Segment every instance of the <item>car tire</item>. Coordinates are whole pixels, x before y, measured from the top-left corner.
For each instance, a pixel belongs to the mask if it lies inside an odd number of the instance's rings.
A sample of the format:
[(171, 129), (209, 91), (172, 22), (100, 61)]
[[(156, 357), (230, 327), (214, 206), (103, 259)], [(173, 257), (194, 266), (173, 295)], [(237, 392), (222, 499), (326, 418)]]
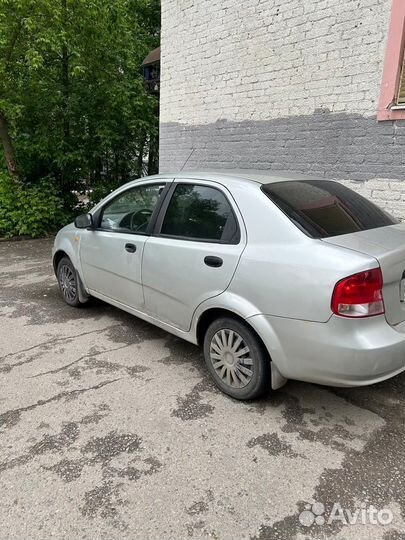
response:
[(60, 291), (65, 302), (70, 306), (75, 307), (82, 307), (86, 302), (81, 302), (79, 298), (78, 287), (78, 277), (77, 272), (71, 261), (68, 257), (63, 257), (59, 262), (57, 268), (57, 278)]
[(252, 329), (246, 324), (234, 318), (225, 317), (216, 320), (208, 327), (204, 339), (204, 356), (207, 366), (216, 385), (225, 393), (238, 400), (250, 400), (258, 398), (271, 388), (271, 381), (270, 358), (263, 344)]

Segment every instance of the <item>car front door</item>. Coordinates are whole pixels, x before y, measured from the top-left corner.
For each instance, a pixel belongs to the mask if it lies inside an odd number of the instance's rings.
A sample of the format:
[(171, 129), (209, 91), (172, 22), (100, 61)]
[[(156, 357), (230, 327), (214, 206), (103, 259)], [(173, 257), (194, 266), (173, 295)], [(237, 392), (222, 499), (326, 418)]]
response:
[(149, 314), (163, 322), (185, 331), (189, 330), (193, 314), (200, 303), (223, 292), (228, 286), (235, 271), (246, 242), (246, 233), (238, 210), (227, 188), (213, 182), (182, 181), (172, 186), (159, 215), (154, 235), (149, 238), (145, 245), (142, 269), (145, 303), (146, 310)]
[(143, 311), (144, 307), (144, 298), (141, 280), (141, 264), (145, 244), (162, 196), (165, 192), (165, 182), (144, 184), (127, 189), (110, 200), (99, 210), (94, 215), (95, 229), (84, 231), (80, 243), (80, 259), (84, 282), (92, 295), (114, 300), (124, 305)]

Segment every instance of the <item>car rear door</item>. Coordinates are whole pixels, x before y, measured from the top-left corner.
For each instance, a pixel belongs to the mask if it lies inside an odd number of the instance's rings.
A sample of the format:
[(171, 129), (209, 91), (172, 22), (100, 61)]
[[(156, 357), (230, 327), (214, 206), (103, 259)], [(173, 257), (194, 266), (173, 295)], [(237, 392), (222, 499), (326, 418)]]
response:
[(231, 281), (246, 243), (246, 233), (241, 215), (229, 191), (223, 186), (214, 182), (190, 180), (174, 183), (162, 207), (156, 226), (155, 232), (145, 244), (142, 267), (142, 277), (146, 311), (159, 320), (185, 331), (189, 330), (194, 311), (203, 301), (220, 294), (227, 288)]
[(165, 182), (155, 182), (135, 186), (124, 191), (111, 199), (98, 211), (94, 214), (95, 230), (84, 230), (80, 242), (80, 259), (83, 276), (86, 286), (94, 296), (103, 296), (135, 309), (144, 310), (144, 299), (141, 278), (141, 265), (145, 243), (149, 236), (149, 233), (158, 212), (158, 206), (165, 193)]

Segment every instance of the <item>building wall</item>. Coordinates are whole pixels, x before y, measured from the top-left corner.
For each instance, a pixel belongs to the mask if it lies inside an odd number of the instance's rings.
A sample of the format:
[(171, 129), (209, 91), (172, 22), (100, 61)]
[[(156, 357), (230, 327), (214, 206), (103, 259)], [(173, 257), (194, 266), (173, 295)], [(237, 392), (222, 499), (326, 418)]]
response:
[(376, 122), (376, 116), (392, 0), (243, 0), (211, 0), (205, 3), (194, 0), (162, 0), (161, 153), (161, 171), (202, 168), (257, 168), (305, 172), (343, 180), (405, 219), (405, 189), (400, 181), (405, 179), (405, 121)]

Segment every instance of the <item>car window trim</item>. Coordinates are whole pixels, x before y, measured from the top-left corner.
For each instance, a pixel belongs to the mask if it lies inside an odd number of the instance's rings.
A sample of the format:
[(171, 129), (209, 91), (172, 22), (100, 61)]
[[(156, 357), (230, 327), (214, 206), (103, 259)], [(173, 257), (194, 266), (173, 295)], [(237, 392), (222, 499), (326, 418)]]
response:
[[(161, 182), (146, 183), (129, 187), (107, 201), (93, 214), (93, 219), (97, 225), (92, 230), (96, 231), (127, 234), (138, 236), (151, 236), (162, 205), (166, 199), (168, 193), (172, 184), (171, 180), (165, 180)], [(161, 193), (160, 193), (158, 201), (152, 215), (146, 231), (140, 232), (121, 229), (112, 229), (104, 228), (100, 226), (103, 213), (106, 207), (114, 202), (117, 198), (126, 193), (135, 189), (144, 187), (165, 185)]]
[[(218, 187), (200, 180), (195, 183), (192, 178), (190, 182), (186, 182), (182, 179), (172, 183), (165, 197), (164, 203), (162, 204), (151, 236), (171, 239), (176, 240), (216, 244), (227, 245), (239, 245), (242, 239), (241, 229), (238, 217), (230, 201), (230, 199), (221, 187)], [(219, 240), (203, 238), (198, 238), (174, 235), (170, 235), (161, 233), (162, 226), (167, 213), (168, 208), (178, 185), (185, 185), (200, 186), (215, 189), (224, 195), (234, 217), (237, 228), (237, 241), (232, 241), (228, 239), (221, 239)]]
[(228, 241), (211, 239), (191, 237), (182, 236), (159, 233), (160, 234), (153, 234), (152, 236), (161, 238), (165, 238), (169, 239), (186, 241), (195, 242), (207, 243), (225, 245), (239, 245), (240, 241), (238, 242), (232, 242)]

